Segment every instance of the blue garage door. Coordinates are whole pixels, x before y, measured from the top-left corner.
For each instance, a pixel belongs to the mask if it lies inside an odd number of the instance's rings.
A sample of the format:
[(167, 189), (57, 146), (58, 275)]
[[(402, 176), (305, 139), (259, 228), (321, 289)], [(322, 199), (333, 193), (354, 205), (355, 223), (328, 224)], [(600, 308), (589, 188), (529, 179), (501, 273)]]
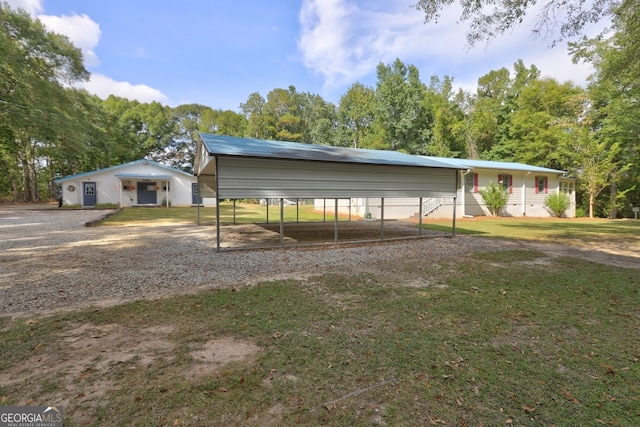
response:
[(140, 182), (137, 188), (137, 204), (157, 204), (157, 191), (155, 182)]

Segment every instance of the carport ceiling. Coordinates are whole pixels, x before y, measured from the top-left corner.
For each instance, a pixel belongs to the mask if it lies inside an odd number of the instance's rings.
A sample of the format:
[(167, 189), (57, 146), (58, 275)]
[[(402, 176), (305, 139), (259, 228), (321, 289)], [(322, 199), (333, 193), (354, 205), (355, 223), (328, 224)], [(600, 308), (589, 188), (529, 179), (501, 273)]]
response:
[(457, 173), (460, 168), (446, 163), (393, 151), (371, 150), (234, 137), (201, 133), (198, 143), (196, 161), (194, 170), (201, 185), (201, 197), (236, 198), (338, 198), (361, 197), (456, 197)]

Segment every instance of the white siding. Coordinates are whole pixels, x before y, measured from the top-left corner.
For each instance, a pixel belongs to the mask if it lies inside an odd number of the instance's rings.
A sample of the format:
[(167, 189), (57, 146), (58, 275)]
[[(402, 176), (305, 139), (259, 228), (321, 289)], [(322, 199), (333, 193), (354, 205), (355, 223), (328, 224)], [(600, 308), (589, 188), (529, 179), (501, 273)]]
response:
[[(128, 207), (138, 204), (136, 190), (129, 190), (122, 188), (127, 183), (137, 188), (148, 182), (155, 182), (158, 187), (156, 198), (158, 205), (168, 198), (171, 206), (190, 206), (192, 202), (192, 183), (198, 182), (196, 177), (155, 165), (151, 163), (134, 163), (123, 167), (118, 167), (70, 178), (61, 181), (63, 202), (64, 205), (83, 204), (83, 182), (92, 182), (96, 184), (96, 204), (111, 203), (121, 205), (121, 207)], [(145, 175), (144, 179), (138, 178), (115, 177), (118, 175)], [(216, 204), (210, 200), (204, 204)], [(74, 191), (70, 191), (70, 186), (76, 187)], [(168, 192), (163, 189), (169, 184)], [(157, 178), (153, 175), (162, 176), (166, 178)], [(171, 175), (168, 180), (167, 175)]]
[(455, 195), (455, 175), (457, 171), (453, 169), (417, 167), (354, 164), (230, 157), (218, 157), (216, 161), (218, 177), (219, 198), (313, 198), (384, 197), (445, 197)]
[[(512, 187), (507, 204), (501, 213), (502, 216), (508, 216), (551, 217), (550, 213), (544, 206), (544, 201), (549, 194), (556, 193), (559, 189), (559, 176), (555, 174), (537, 174), (518, 171), (478, 169), (470, 173), (478, 173), (478, 190), (485, 188), (491, 182), (498, 183), (498, 175), (508, 174), (512, 176)], [(462, 185), (457, 194), (456, 216), (486, 216), (490, 214), (479, 192)], [(419, 200), (415, 198), (385, 198), (384, 205), (384, 217), (388, 219), (405, 219), (415, 216), (419, 211)], [(373, 218), (380, 218), (381, 212), (381, 198), (351, 199), (351, 214), (361, 216), (369, 212)], [(440, 198), (434, 195), (434, 202), (440, 205), (425, 217), (434, 219), (453, 218), (453, 199), (449, 197)], [(536, 176), (547, 176), (547, 192), (536, 192)], [(575, 191), (570, 194), (571, 206), (566, 213), (566, 217), (575, 217)], [(347, 214), (349, 207), (349, 203), (340, 199), (339, 213)], [(333, 200), (326, 200), (327, 212), (333, 212), (334, 206)], [(316, 203), (316, 209), (322, 209), (323, 202), (321, 198)], [(430, 203), (429, 198), (423, 198), (425, 206)], [(465, 183), (462, 177), (459, 182)]]

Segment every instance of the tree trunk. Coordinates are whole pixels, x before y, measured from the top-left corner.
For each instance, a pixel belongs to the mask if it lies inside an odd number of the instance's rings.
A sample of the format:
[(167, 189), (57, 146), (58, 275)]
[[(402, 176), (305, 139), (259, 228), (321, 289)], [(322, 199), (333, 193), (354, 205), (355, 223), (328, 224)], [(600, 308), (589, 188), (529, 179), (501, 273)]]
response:
[(589, 218), (593, 218), (594, 203), (595, 199), (595, 194), (592, 192), (590, 192), (589, 195)]
[(614, 220), (617, 216), (617, 205), (616, 201), (617, 197), (617, 186), (616, 182), (617, 178), (617, 174), (614, 170), (611, 175), (610, 197), (611, 209), (610, 207), (609, 218)]

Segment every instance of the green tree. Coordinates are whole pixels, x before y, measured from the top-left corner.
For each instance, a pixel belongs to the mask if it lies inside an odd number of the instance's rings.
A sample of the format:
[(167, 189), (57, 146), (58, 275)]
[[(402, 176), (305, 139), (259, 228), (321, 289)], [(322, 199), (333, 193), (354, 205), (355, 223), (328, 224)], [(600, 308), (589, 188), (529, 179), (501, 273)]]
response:
[(499, 216), (501, 209), (507, 204), (509, 196), (508, 190), (505, 186), (490, 182), (487, 187), (479, 190), (479, 192), (485, 204), (493, 216)]
[[(468, 44), (472, 46), (481, 41), (490, 41), (522, 23), (527, 13), (536, 13), (537, 17), (531, 32), (534, 37), (545, 36), (554, 37), (555, 30), (559, 29), (559, 36), (551, 40), (552, 44), (564, 39), (579, 35), (586, 24), (595, 22), (611, 13), (610, 6), (616, 2), (612, 0), (593, 0), (589, 2), (582, 0), (548, 0), (539, 2), (528, 0), (455, 0), (419, 0), (414, 6), (419, 10), (425, 13), (425, 22), (438, 21), (443, 10), (458, 2), (460, 10), (460, 21), (469, 23), (469, 29), (467, 35)], [(535, 10), (531, 10), (537, 6), (542, 6)]]
[(460, 123), (464, 121), (464, 115), (460, 106), (462, 99), (462, 92), (454, 93), (453, 88), (453, 78), (446, 76), (441, 80), (438, 76), (432, 76), (429, 85), (426, 89), (422, 102), (423, 113), (425, 117), (422, 137), (425, 141), (425, 154), (443, 157), (458, 157), (466, 151), (464, 138), (459, 131)]
[(370, 148), (367, 136), (371, 133), (372, 127), (375, 117), (375, 90), (360, 83), (354, 83), (340, 99), (337, 115), (339, 135), (336, 145), (351, 146), (357, 148)]
[(2, 197), (9, 197), (14, 201), (34, 201), (42, 198), (41, 192), (50, 188), (47, 175), (42, 173), (48, 165), (42, 154), (44, 149), (51, 155), (60, 141), (59, 135), (72, 128), (68, 123), (78, 118), (74, 110), (74, 92), (64, 87), (88, 78), (89, 74), (84, 67), (80, 51), (73, 46), (66, 37), (47, 31), (40, 21), (34, 20), (24, 11), (13, 11), (4, 1), (0, 6), (0, 154), (0, 178)]
[(299, 94), (301, 109), (301, 116), (303, 127), (303, 135), (301, 141), (322, 145), (331, 145), (335, 142), (337, 129), (337, 114), (335, 105), (324, 100), (320, 95), (308, 93)]
[(421, 131), (425, 128), (422, 101), (425, 90), (424, 84), (420, 81), (418, 69), (413, 65), (405, 65), (400, 59), (396, 59), (392, 65), (385, 65), (380, 63), (377, 67), (376, 104), (376, 118), (385, 132), (388, 139), (390, 149), (403, 151), (416, 154), (424, 154), (424, 136)]
[(302, 108), (300, 96), (293, 85), (287, 89), (277, 88), (268, 93), (265, 108), (267, 116), (267, 127), (270, 138), (278, 140), (299, 142), (303, 140), (304, 136), (304, 124), (302, 118)]
[(569, 166), (565, 148), (573, 133), (567, 132), (569, 123), (578, 121), (584, 111), (580, 100), (584, 99), (583, 90), (569, 82), (561, 84), (551, 78), (545, 78), (533, 82), (521, 90), (517, 99), (516, 108), (511, 117), (509, 137), (502, 143), (513, 156), (508, 160), (539, 166), (563, 170)]
[(261, 139), (267, 139), (271, 136), (268, 129), (268, 114), (266, 110), (266, 100), (257, 92), (250, 94), (247, 102), (241, 104), (240, 107), (247, 121), (247, 126), (245, 135), (249, 137)]
[(478, 85), (477, 98), (474, 108), (473, 115), (480, 119), (472, 122), (474, 126), (474, 134), (480, 136), (476, 149), (480, 157), (493, 160), (515, 160), (512, 146), (508, 143), (513, 137), (513, 117), (518, 107), (518, 103), (521, 93), (525, 89), (539, 78), (540, 72), (535, 65), (527, 68), (521, 59), (514, 63), (515, 76), (511, 78), (510, 72), (505, 68), (496, 71), (492, 71), (479, 79)]
[(640, 146), (638, 138), (640, 131), (640, 88), (637, 83), (640, 79), (640, 5), (637, 1), (623, 0), (614, 10), (613, 31), (609, 37), (599, 37), (591, 40), (585, 39), (570, 46), (576, 60), (586, 60), (593, 64), (595, 72), (591, 77), (588, 91), (591, 107), (589, 115), (591, 130), (596, 134), (588, 147), (595, 143), (602, 152), (597, 158), (601, 159), (603, 171), (594, 172), (596, 184), (591, 185), (593, 191), (603, 186), (609, 188), (607, 206), (604, 210), (610, 217), (616, 217), (619, 208), (626, 209), (638, 201), (640, 166)]

